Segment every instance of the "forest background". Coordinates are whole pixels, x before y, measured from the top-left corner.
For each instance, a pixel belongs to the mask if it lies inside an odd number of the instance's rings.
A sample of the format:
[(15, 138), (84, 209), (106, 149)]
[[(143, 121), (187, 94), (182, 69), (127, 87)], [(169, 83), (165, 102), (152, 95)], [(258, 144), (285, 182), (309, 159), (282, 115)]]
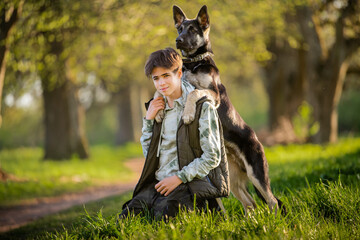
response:
[(358, 135), (360, 128), (360, 50), (360, 7), (358, 1), (346, 0), (325, 1), (309, 0), (235, 1), (231, 0), (215, 1), (152, 1), (80, 0), (74, 1), (48, 0), (5, 0), (0, 3), (0, 61), (1, 65), (0, 80), (1, 117), (0, 140), (0, 149), (27, 147), (43, 147), (43, 157), (47, 159), (68, 159), (74, 156), (86, 159), (92, 151), (90, 146), (100, 144), (121, 145), (127, 142), (138, 142), (141, 134), (141, 123), (144, 111), (143, 103), (150, 99), (155, 90), (152, 81), (144, 77), (144, 63), (151, 52), (170, 46), (174, 48), (177, 34), (172, 17), (172, 5), (176, 4), (182, 8), (189, 18), (194, 18), (203, 4), (208, 5), (211, 27), (210, 39), (221, 78), (236, 109), (248, 124), (255, 129), (265, 145), (310, 142), (319, 143), (336, 142), (339, 134)]

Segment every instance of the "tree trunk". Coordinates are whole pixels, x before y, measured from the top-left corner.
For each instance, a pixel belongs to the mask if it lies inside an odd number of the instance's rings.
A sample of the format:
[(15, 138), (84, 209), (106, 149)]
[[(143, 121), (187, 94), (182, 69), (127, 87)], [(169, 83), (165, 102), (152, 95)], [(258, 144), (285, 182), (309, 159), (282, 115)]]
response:
[(141, 135), (142, 122), (142, 118), (144, 114), (144, 102), (148, 100), (146, 94), (146, 89), (142, 86), (137, 86), (135, 85), (131, 86), (129, 85), (122, 88), (116, 95), (116, 100), (118, 104), (118, 128), (116, 136), (116, 144), (121, 145), (127, 142), (133, 142), (131, 141), (139, 142)]
[(88, 145), (84, 129), (85, 112), (78, 99), (78, 91), (75, 85), (69, 80), (67, 80), (58, 87), (51, 89), (43, 88), (44, 110), (45, 132), (45, 159), (54, 159), (58, 160), (71, 158), (74, 154), (83, 159), (88, 158)]
[(142, 119), (145, 115), (143, 111), (145, 109), (144, 104), (148, 100), (146, 96), (143, 95), (145, 94), (147, 89), (142, 86), (134, 86), (132, 87), (131, 96), (132, 115), (133, 125), (133, 129), (134, 141), (136, 142), (140, 142), (140, 138), (142, 134), (141, 132), (142, 126)]
[(305, 86), (305, 77), (304, 73), (305, 69), (304, 62), (304, 53), (302, 49), (294, 49), (288, 44), (286, 40), (272, 38), (274, 39), (268, 46), (268, 50), (272, 52), (273, 56), (273, 60), (269, 61), (265, 69), (266, 75), (266, 87), (269, 99), (269, 128), (272, 133), (272, 137), (271, 144), (278, 143), (286, 143), (298, 141), (292, 123), (292, 118), (296, 113), (298, 108), (304, 100)]
[[(2, 125), (2, 116), (1, 111), (3, 87), (5, 78), (6, 66), (6, 60), (9, 50), (7, 39), (9, 35), (11, 30), (15, 24), (22, 10), (22, 6), (23, 2), (21, 2), (16, 7), (9, 9), (5, 9), (4, 5), (0, 11), (0, 128)], [(5, 181), (10, 177), (0, 166), (0, 180)]]
[[(301, 7), (297, 8), (297, 13), (300, 30), (304, 40), (307, 44), (308, 49), (306, 58), (307, 66), (307, 76), (309, 83), (308, 87), (309, 99), (314, 108), (314, 114), (315, 120), (319, 123), (320, 127), (319, 132), (314, 136), (313, 141), (317, 143), (336, 142), (338, 135), (338, 104), (340, 99), (345, 78), (351, 56), (353, 55), (360, 46), (360, 37), (356, 36), (348, 39), (344, 34), (346, 25), (350, 24), (358, 15), (359, 5), (359, 1), (348, 1), (348, 3), (343, 9), (339, 10), (339, 16), (335, 24), (335, 42), (329, 47), (324, 43), (326, 42), (322, 33), (323, 30), (319, 19), (312, 11), (309, 7)], [(357, 25), (356, 21), (352, 24)]]
[(318, 88), (314, 91), (316, 103), (313, 103), (315, 112), (315, 119), (319, 122), (320, 128), (318, 133), (314, 137), (314, 142), (319, 143), (331, 142), (332, 143), (336, 142), (338, 138), (338, 105), (341, 96), (345, 78), (348, 67), (348, 61), (344, 61), (339, 64), (340, 58), (335, 63), (326, 65), (324, 70), (320, 77), (322, 79), (318, 83)]
[(66, 59), (62, 59), (61, 55), (64, 49), (62, 42), (54, 41), (49, 43), (50, 51), (48, 54), (52, 54), (56, 56), (57, 61), (51, 64), (47, 64), (45, 55), (43, 61), (44, 67), (40, 72), (40, 76), (42, 80), (44, 107), (45, 139), (45, 159), (68, 159), (75, 155), (82, 159), (88, 158), (88, 143), (85, 134), (85, 111), (79, 100), (77, 87), (73, 82), (73, 77), (70, 70), (67, 66)]
[[(8, 49), (4, 46), (0, 46), (0, 128), (2, 125), (2, 117), (1, 113), (2, 95), (3, 87), (4, 83), (6, 67), (6, 56), (8, 53)], [(3, 39), (0, 38), (0, 43), (3, 42)], [(0, 35), (2, 35), (1, 33)]]
[(127, 142), (134, 141), (133, 121), (132, 114), (131, 93), (131, 89), (130, 85), (128, 85), (124, 87), (116, 94), (116, 99), (118, 107), (118, 128), (116, 136), (116, 143), (117, 145), (121, 145)]
[(12, 8), (10, 6), (10, 9), (6, 9), (4, 5), (0, 11), (0, 128), (2, 124), (1, 106), (2, 102), (2, 95), (6, 69), (6, 58), (8, 54), (9, 48), (7, 41), (7, 39), (9, 35), (11, 30), (15, 24), (22, 10), (22, 6), (23, 2), (19, 2), (18, 5)]

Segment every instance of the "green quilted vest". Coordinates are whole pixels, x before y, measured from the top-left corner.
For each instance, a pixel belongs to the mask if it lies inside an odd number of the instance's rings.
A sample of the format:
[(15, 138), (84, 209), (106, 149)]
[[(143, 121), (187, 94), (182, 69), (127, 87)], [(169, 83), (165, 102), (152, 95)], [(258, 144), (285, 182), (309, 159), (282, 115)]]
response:
[[(219, 118), (221, 145), (221, 161), (218, 167), (210, 171), (208, 175), (202, 179), (197, 178), (192, 181), (187, 183), (192, 193), (198, 198), (204, 198), (208, 199), (210, 198), (225, 197), (229, 196), (230, 192), (229, 176), (228, 165), (226, 157), (222, 128), (221, 122)], [(177, 131), (177, 149), (179, 165), (180, 170), (196, 158), (199, 158), (203, 152), (200, 146), (199, 121), (202, 105), (207, 99), (205, 96), (196, 103), (196, 113), (194, 121), (186, 126), (181, 119)], [(159, 164), (159, 159), (156, 155), (160, 136), (161, 124), (154, 121), (153, 132), (148, 152), (140, 179), (135, 188), (133, 196), (136, 196), (141, 190), (145, 186), (155, 181), (155, 173)]]

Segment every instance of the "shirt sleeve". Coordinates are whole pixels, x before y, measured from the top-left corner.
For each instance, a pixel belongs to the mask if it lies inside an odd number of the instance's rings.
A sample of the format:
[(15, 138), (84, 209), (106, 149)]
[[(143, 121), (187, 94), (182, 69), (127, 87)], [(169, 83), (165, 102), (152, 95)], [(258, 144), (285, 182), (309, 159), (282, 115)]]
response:
[(144, 156), (146, 158), (152, 135), (154, 120), (148, 120), (144, 118), (143, 119), (142, 136), (141, 135), (140, 141), (141, 143)]
[(220, 164), (221, 159), (221, 148), (219, 127), (217, 110), (214, 105), (208, 102), (203, 102), (202, 109), (200, 115), (199, 121), (200, 143), (201, 148), (203, 152), (200, 158), (196, 158), (190, 163), (177, 172), (177, 175), (184, 183), (192, 181), (195, 178), (202, 178), (208, 175), (210, 171), (215, 168)]

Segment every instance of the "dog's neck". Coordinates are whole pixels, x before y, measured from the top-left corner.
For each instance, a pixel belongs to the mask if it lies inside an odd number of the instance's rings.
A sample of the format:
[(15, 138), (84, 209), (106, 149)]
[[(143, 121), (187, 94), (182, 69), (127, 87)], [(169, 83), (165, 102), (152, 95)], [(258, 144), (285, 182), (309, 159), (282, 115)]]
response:
[(195, 53), (190, 54), (182, 50), (182, 54), (185, 58), (183, 59), (184, 63), (197, 62), (202, 60), (206, 57), (211, 56), (213, 56), (213, 52), (211, 48), (210, 42), (206, 42), (208, 43), (197, 49)]
[(187, 63), (198, 62), (209, 56), (213, 56), (213, 53), (207, 52), (206, 53), (200, 54), (192, 58), (184, 58), (182, 59), (184, 63)]
[(189, 58), (193, 58), (197, 56), (198, 55), (208, 52), (213, 53), (211, 46), (211, 45), (210, 41), (207, 41), (206, 44), (200, 47), (194, 52), (189, 52), (182, 50), (181, 51), (183, 56)]

